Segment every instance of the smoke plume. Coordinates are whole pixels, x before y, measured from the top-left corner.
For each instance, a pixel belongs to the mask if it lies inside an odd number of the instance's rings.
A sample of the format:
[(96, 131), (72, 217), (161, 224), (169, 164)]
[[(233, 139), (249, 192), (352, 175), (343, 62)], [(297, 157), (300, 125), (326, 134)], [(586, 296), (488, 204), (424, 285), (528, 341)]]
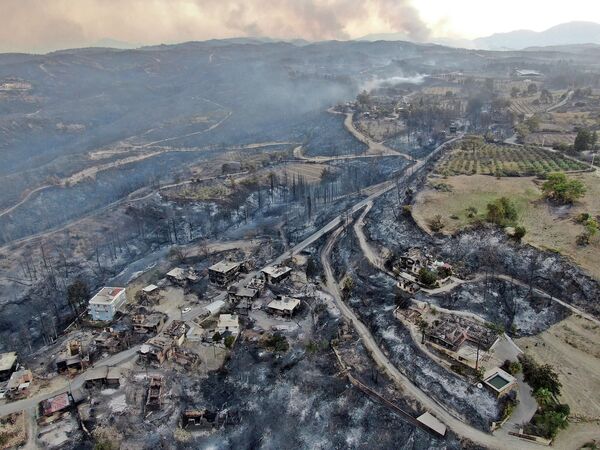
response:
[(2, 15), (0, 26), (0, 51), (46, 51), (59, 48), (89, 45), (106, 38), (140, 44), (168, 43), (215, 38), (246, 36), (282, 38), (302, 38), (310, 40), (348, 39), (375, 32), (403, 32), (411, 39), (419, 41), (428, 38), (429, 30), (409, 0), (75, 0), (2, 0)]

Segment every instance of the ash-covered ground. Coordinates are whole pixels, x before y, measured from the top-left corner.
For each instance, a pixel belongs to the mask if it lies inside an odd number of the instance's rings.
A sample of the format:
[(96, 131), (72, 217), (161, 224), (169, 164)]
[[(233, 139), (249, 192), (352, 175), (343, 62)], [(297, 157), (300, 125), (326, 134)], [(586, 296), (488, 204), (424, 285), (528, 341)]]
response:
[[(255, 343), (248, 342), (237, 347), (223, 370), (200, 382), (194, 383), (186, 389), (190, 392), (200, 391), (191, 400), (195, 405), (218, 410), (227, 409), (235, 413), (240, 423), (224, 427), (212, 434), (193, 437), (193, 441), (186, 444), (188, 448), (241, 449), (259, 448), (264, 449), (296, 448), (303, 449), (342, 449), (367, 448), (390, 449), (457, 449), (462, 447), (452, 434), (445, 441), (436, 438), (403, 422), (387, 408), (372, 401), (350, 384), (340, 372), (333, 353), (324, 343), (317, 352), (308, 352), (300, 341), (286, 354), (280, 355), (269, 352)], [(317, 324), (318, 336), (313, 337), (323, 343), (334, 338), (338, 321), (326, 315)], [(368, 358), (363, 350), (359, 357)], [(380, 376), (380, 382), (383, 386), (386, 382)], [(360, 344), (351, 343), (360, 350)]]
[(487, 431), (491, 422), (497, 420), (500, 414), (500, 409), (497, 399), (486, 390), (479, 389), (450, 371), (440, 366), (423, 353), (414, 342), (410, 333), (393, 314), (395, 307), (395, 282), (387, 275), (364, 269), (352, 275), (355, 281), (355, 287), (349, 303), (362, 321), (366, 324), (380, 344), (386, 351), (392, 363), (421, 389), (442, 404), (462, 415), (467, 422), (480, 429)]

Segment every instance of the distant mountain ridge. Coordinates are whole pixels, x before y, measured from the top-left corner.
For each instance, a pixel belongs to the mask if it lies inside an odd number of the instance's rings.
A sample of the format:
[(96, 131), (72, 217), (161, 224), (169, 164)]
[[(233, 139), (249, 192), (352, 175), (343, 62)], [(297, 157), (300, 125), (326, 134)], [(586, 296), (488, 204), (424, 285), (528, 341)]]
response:
[(530, 47), (541, 47), (586, 44), (600, 44), (600, 24), (592, 22), (570, 22), (568, 23), (560, 24), (541, 32), (537, 32), (529, 30), (519, 30), (506, 33), (498, 33), (487, 37), (479, 38), (474, 40), (475, 47), (483, 49), (494, 50), (518, 50)]

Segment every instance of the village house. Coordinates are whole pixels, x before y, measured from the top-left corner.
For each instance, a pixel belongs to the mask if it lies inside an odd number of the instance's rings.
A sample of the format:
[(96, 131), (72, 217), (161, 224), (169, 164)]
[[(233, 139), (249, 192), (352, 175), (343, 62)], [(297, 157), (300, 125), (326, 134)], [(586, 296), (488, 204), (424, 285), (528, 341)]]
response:
[(71, 399), (66, 392), (50, 398), (39, 403), (40, 413), (41, 415), (46, 417), (51, 416), (67, 409), (71, 406)]
[(112, 321), (116, 313), (126, 302), (126, 292), (125, 288), (119, 287), (104, 287), (89, 301), (89, 313), (94, 321)]
[(208, 268), (209, 281), (214, 284), (221, 286), (227, 285), (234, 281), (239, 272), (242, 270), (242, 263), (225, 260), (220, 262), (213, 265)]
[(87, 389), (96, 388), (102, 388), (106, 387), (113, 388), (118, 388), (120, 385), (120, 381), (123, 374), (122, 369), (118, 367), (101, 366), (93, 369), (86, 372), (84, 385)]
[(121, 333), (109, 328), (104, 330), (98, 335), (94, 338), (94, 342), (97, 350), (102, 353), (102, 352), (115, 353), (125, 348), (127, 341), (128, 340), (124, 338), (123, 333)]
[(300, 305), (300, 301), (301, 300), (285, 296), (281, 296), (267, 304), (267, 311), (271, 313), (279, 315), (285, 317), (291, 318)]
[(220, 314), (217, 325), (216, 330), (221, 336), (228, 333), (235, 336), (239, 334), (239, 318), (237, 315), (227, 314)]
[(194, 283), (199, 279), (195, 272), (191, 269), (185, 270), (181, 268), (174, 268), (166, 274), (167, 279), (172, 283), (183, 287), (190, 283)]
[(187, 331), (189, 330), (189, 326), (185, 322), (178, 320), (173, 320), (167, 327), (163, 332), (164, 335), (172, 339), (173, 343), (177, 346), (180, 346), (184, 343)]
[(158, 295), (159, 295), (160, 289), (157, 285), (153, 284), (150, 284), (142, 289), (140, 292), (140, 300), (143, 302), (151, 302), (157, 299)]
[(16, 352), (9, 352), (0, 354), (0, 381), (4, 381), (8, 380), (15, 369), (16, 369), (18, 360)]
[(206, 409), (201, 409), (199, 410), (187, 410), (182, 413), (182, 428), (187, 429), (189, 428), (194, 429), (201, 429), (212, 428), (215, 424), (217, 417), (217, 413)]
[(481, 362), (489, 359), (489, 350), (497, 342), (498, 338), (497, 334), (483, 325), (467, 318), (449, 315), (434, 321), (431, 328), (426, 335), (428, 345), (439, 352), (464, 365), (477, 370), (480, 366)]
[(149, 385), (147, 393), (147, 397), (145, 407), (145, 411), (155, 411), (160, 409), (162, 405), (163, 387), (163, 378), (160, 376), (152, 376)]
[(173, 339), (166, 336), (160, 335), (149, 339), (146, 343), (141, 346), (139, 351), (140, 355), (140, 359), (144, 361), (148, 364), (162, 365), (170, 356), (171, 352), (173, 351), (174, 345)]
[(230, 301), (237, 307), (241, 309), (250, 309), (254, 300), (259, 297), (259, 291), (248, 287), (232, 286), (228, 291), (228, 296)]
[(281, 282), (287, 278), (291, 275), (292, 269), (286, 266), (280, 265), (276, 265), (274, 266), (270, 266), (265, 268), (261, 271), (267, 283), (274, 284)]
[(132, 316), (132, 321), (134, 332), (141, 334), (158, 334), (162, 329), (164, 325), (164, 321), (165, 317), (164, 314), (155, 312), (157, 313), (143, 314), (136, 314)]
[(23, 369), (13, 372), (8, 382), (6, 387), (9, 392), (18, 392), (25, 391), (29, 388), (30, 384), (33, 380), (33, 376), (31, 371)]

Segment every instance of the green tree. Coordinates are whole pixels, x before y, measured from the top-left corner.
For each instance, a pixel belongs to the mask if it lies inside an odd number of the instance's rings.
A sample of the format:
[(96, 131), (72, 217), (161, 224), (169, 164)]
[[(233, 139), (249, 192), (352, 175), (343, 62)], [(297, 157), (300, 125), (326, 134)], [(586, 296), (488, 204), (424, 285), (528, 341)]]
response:
[(575, 139), (574, 146), (574, 151), (580, 152), (588, 150), (592, 147), (593, 139), (593, 134), (589, 130), (585, 129), (580, 129), (577, 134)]
[(489, 222), (502, 226), (504, 226), (517, 220), (518, 216), (517, 210), (513, 202), (506, 197), (502, 197), (495, 200), (487, 205), (487, 213), (486, 217)]
[(434, 286), (437, 282), (437, 275), (432, 271), (426, 268), (421, 268), (419, 272), (418, 277), (419, 282), (426, 286), (430, 287)]
[(550, 405), (553, 401), (553, 396), (551, 391), (547, 388), (538, 388), (533, 394), (533, 395), (540, 406), (544, 407)]
[(225, 337), (224, 343), (226, 347), (226, 348), (231, 349), (235, 341), (235, 337), (233, 335), (229, 335)]
[(547, 198), (563, 204), (571, 204), (585, 195), (586, 190), (584, 185), (581, 181), (574, 179), (570, 179), (563, 173), (552, 173), (548, 175), (547, 180), (542, 186), (542, 190)]
[(218, 331), (213, 334), (212, 340), (217, 343), (221, 341), (222, 340), (222, 336)]

